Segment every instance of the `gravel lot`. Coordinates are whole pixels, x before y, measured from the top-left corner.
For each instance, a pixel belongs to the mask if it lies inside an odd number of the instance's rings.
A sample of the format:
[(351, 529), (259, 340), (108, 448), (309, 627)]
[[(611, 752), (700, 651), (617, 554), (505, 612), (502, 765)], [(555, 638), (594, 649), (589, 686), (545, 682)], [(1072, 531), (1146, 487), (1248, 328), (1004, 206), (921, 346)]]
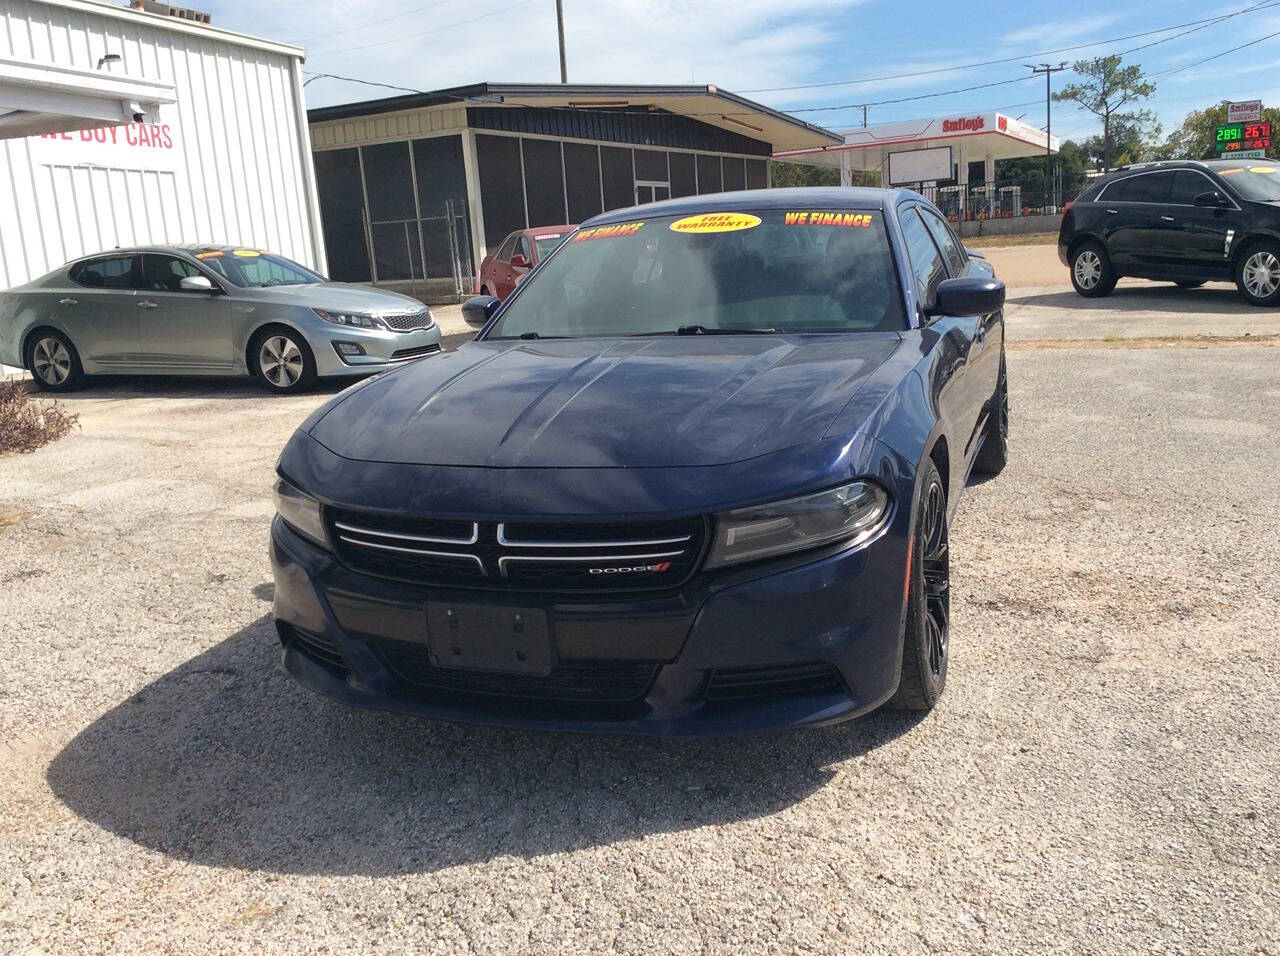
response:
[[(1001, 478), (970, 488), (954, 531), (954, 658), (943, 704), (924, 720), (887, 713), (824, 730), (692, 744), (481, 731), (347, 710), (298, 688), (278, 667), (266, 549), (271, 467), (289, 432), (327, 393), (277, 400), (247, 384), (156, 379), (100, 383), (68, 400), (83, 428), (37, 454), (0, 460), (0, 950), (310, 950), (727, 952), (992, 950), (1276, 952), (1280, 947), (1280, 489), (1280, 350), (1267, 345), (1137, 348), (1117, 339), (1170, 334), (1168, 323), (1267, 336), (1278, 320), (1209, 289), (1176, 300), (1152, 284), (1133, 285), (1098, 309), (1063, 295), (1061, 266), (1010, 307), (1014, 461)], [(1049, 345), (1085, 324), (1094, 341)]]

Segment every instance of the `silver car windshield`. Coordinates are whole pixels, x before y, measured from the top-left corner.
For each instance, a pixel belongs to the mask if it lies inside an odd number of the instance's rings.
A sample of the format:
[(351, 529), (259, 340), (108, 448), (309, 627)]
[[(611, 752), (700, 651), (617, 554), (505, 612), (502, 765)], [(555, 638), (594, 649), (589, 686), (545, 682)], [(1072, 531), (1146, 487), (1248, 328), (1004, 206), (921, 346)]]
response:
[(486, 338), (549, 338), (633, 335), (766, 333), (787, 334), (905, 330), (906, 317), (881, 210), (801, 210), (720, 211), (583, 228), (566, 240), (517, 294)]
[(247, 249), (229, 250), (208, 250), (195, 253), (195, 258), (226, 280), (239, 287), (260, 287), (307, 284), (323, 282), (323, 277), (292, 261), (276, 255)]

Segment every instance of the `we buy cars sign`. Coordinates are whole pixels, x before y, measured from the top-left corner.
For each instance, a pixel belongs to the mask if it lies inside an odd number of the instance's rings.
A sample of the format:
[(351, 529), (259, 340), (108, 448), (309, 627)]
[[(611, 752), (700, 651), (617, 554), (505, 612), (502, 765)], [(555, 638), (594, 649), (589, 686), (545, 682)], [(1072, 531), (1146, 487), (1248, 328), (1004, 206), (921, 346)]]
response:
[(164, 121), (154, 124), (140, 123), (46, 134), (28, 138), (33, 160), (41, 165), (74, 166), (96, 166), (119, 169), (160, 170), (176, 170), (179, 166), (180, 154), (176, 124)]

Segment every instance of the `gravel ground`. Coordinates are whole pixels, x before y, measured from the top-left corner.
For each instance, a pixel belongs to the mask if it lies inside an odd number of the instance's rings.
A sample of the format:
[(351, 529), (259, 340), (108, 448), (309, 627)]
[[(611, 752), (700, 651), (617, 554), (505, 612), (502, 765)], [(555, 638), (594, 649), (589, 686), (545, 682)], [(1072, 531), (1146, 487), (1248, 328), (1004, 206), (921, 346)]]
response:
[(480, 731), (349, 710), (302, 690), (281, 672), (269, 616), (271, 587), (266, 552), (271, 466), (288, 433), (326, 393), (277, 400), (246, 384), (145, 380), (101, 384), (66, 400), (81, 416), (81, 431), (32, 455), (0, 459), (0, 951), (329, 951), (363, 949), (462, 952), (1157, 951), (1276, 952), (1280, 947), (1280, 656), (1275, 654), (1280, 616), (1280, 389), (1275, 348), (1099, 348), (1010, 349), (1014, 458), (1004, 476), (969, 489), (954, 530), (954, 655), (946, 697), (928, 718), (883, 713), (827, 730), (691, 743)]

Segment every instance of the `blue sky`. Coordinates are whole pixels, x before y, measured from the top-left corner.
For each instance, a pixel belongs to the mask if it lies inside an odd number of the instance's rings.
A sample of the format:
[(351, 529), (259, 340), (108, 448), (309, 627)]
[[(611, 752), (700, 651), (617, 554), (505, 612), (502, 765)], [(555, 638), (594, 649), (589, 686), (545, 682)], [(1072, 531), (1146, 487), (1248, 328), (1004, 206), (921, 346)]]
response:
[[(1127, 2), (910, 3), (880, 0), (565, 0), (569, 79), (574, 82), (713, 83), (836, 130), (860, 125), (861, 110), (826, 108), (891, 100), (1011, 80), (1017, 82), (927, 99), (870, 106), (871, 123), (999, 109), (1041, 127), (1044, 122), (1044, 79), (1023, 79), (1025, 62), (1072, 60), (1156, 44), (1125, 57), (1151, 74), (1179, 70), (1156, 80), (1158, 91), (1149, 104), (1169, 131), (1190, 111), (1225, 98), (1261, 98), (1270, 105), (1280, 103), (1280, 36), (1199, 66), (1195, 62), (1280, 30), (1280, 0), (1265, 0), (1259, 9), (1179, 37), (1180, 30), (1058, 53), (1048, 52), (1241, 11), (1258, 1), (1138, 0)], [(558, 80), (554, 0), (368, 0), (284, 0), (258, 5), (222, 1), (202, 4), (224, 28), (299, 44), (309, 51), (305, 68), (417, 89), (431, 89), (485, 80), (551, 82)], [(308, 104), (314, 106), (394, 95), (392, 91), (321, 78), (307, 86)], [(1053, 132), (1066, 138), (1081, 138), (1099, 130), (1091, 115), (1067, 104), (1054, 104)], [(949, 72), (930, 71), (1007, 57), (1015, 62)], [(787, 90), (777, 88), (870, 79), (846, 85)], [(1054, 76), (1055, 88), (1069, 81), (1069, 72)]]

